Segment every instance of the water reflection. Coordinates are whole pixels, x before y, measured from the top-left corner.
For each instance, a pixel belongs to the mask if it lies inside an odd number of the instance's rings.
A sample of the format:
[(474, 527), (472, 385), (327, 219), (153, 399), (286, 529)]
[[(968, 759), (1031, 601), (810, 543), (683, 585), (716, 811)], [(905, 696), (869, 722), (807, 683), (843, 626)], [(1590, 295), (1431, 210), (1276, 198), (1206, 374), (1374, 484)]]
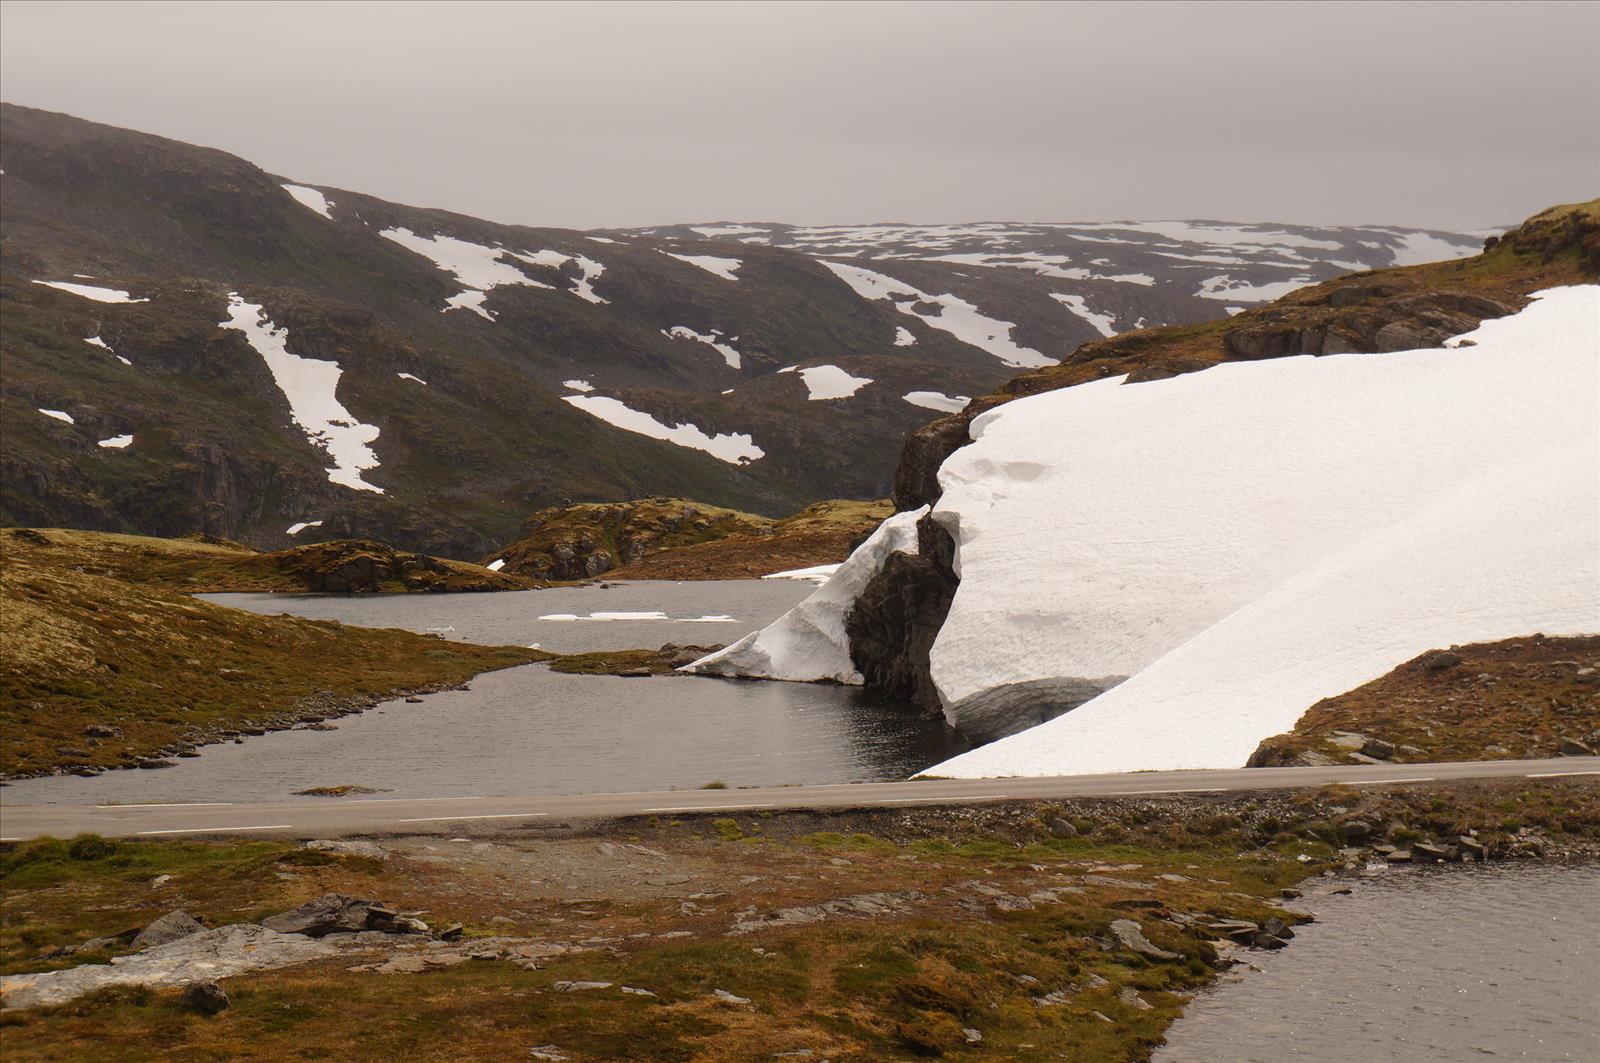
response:
[[(341, 784), (382, 788), (396, 797), (495, 795), (692, 788), (717, 780), (732, 786), (796, 784), (900, 778), (970, 748), (943, 723), (855, 688), (684, 677), (640, 678), (565, 675), (534, 665), (478, 676), (468, 690), (431, 695), (419, 706), (392, 701), (366, 714), (339, 719), (336, 731), (283, 731), (249, 739), (243, 744), (202, 747), (202, 755), (161, 771), (115, 771), (92, 779), (58, 778), (22, 781), (7, 789), (7, 803), (82, 803), (281, 799), (300, 789)], [(735, 614), (741, 622), (718, 631), (716, 642), (731, 639), (783, 612), (811, 588), (737, 581), (717, 584), (636, 584), (610, 591), (564, 589), (559, 603), (546, 593), (369, 598), (250, 595), (213, 596), (233, 605), (381, 626), (455, 627), (449, 636), (493, 643), (532, 642), (572, 650), (698, 641), (711, 626), (650, 622), (539, 622), (546, 613), (659, 609), (670, 615)]]

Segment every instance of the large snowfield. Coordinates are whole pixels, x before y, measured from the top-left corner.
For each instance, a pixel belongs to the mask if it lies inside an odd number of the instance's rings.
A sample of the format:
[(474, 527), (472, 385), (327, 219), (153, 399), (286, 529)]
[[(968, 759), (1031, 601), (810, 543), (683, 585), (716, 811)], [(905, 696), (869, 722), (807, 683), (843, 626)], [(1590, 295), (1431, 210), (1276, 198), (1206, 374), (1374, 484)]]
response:
[[(1533, 634), (1600, 632), (1600, 286), (1580, 286), (1541, 292), (1528, 308), (1439, 349), (1227, 363), (1198, 373), (1133, 385), (1107, 380), (1013, 401), (973, 421), (974, 442), (946, 460), (935, 517), (956, 539), (960, 587), (932, 652), (932, 673), (952, 722), (979, 736), (1008, 736), (927, 770), (939, 776), (990, 777), (1242, 766), (1261, 739), (1288, 730), (1311, 703), (1367, 682), (1429, 648)], [(826, 646), (802, 647), (783, 619), (734, 648), (782, 644), (786, 678), (842, 678)], [(813, 599), (821, 606), (841, 598), (831, 581)]]

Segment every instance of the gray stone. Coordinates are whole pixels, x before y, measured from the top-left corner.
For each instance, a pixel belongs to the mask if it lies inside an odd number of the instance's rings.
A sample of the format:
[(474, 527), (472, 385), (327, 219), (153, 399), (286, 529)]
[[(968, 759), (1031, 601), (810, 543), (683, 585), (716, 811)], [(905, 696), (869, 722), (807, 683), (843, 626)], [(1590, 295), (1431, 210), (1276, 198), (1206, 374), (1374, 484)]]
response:
[(1368, 739), (1359, 751), (1369, 757), (1385, 760), (1392, 758), (1396, 751), (1394, 745), (1382, 739), (1374, 737)]
[(599, 981), (572, 981), (564, 980), (553, 983), (551, 987), (554, 992), (575, 992), (610, 988), (614, 983)]
[(370, 910), (377, 907), (383, 915), (383, 907), (374, 901), (352, 898), (336, 893), (327, 893), (295, 909), (269, 917), (261, 922), (262, 927), (278, 932), (318, 937), (338, 931), (355, 932), (371, 928), (372, 914)]
[(1421, 663), (1424, 670), (1430, 672), (1440, 672), (1461, 664), (1461, 659), (1458, 654), (1448, 651), (1436, 651), (1426, 656)]
[(148, 924), (131, 942), (131, 947), (136, 951), (163, 945), (195, 933), (202, 932), (206, 928), (183, 911), (173, 911)]
[(715, 988), (712, 995), (720, 1002), (732, 1005), (747, 1005), (751, 1003), (750, 998), (739, 996), (720, 988)]
[(1564, 736), (1559, 739), (1557, 751), (1560, 755), (1585, 756), (1593, 755), (1594, 750), (1584, 743), (1574, 738)]
[(1120, 919), (1112, 922), (1108, 929), (1111, 934), (1123, 949), (1154, 959), (1163, 960), (1173, 960), (1181, 958), (1180, 954), (1159, 948), (1146, 938), (1139, 924), (1132, 920)]
[(1073, 824), (1060, 817), (1053, 817), (1047, 821), (1046, 825), (1052, 834), (1057, 837), (1070, 838), (1078, 835), (1078, 830)]
[(205, 1015), (214, 1015), (230, 1007), (230, 1000), (221, 987), (215, 982), (199, 982), (188, 985), (182, 995), (181, 1003), (184, 1008)]
[[(253, 924), (237, 924), (199, 932), (142, 952), (113, 958), (109, 964), (86, 964), (58, 971), (0, 977), (0, 994), (7, 1008), (30, 1008), (64, 1003), (83, 995), (110, 986), (137, 985), (160, 987), (187, 985), (199, 976), (213, 981), (250, 971), (280, 968), (333, 955), (348, 943), (344, 940), (315, 939), (296, 934), (281, 934)], [(347, 936), (349, 945), (357, 944), (357, 936)]]
[(1139, 995), (1132, 987), (1124, 986), (1118, 992), (1118, 1000), (1138, 1010), (1151, 1010), (1152, 1006)]
[(377, 843), (355, 840), (339, 840), (319, 839), (306, 842), (303, 847), (310, 850), (340, 855), (356, 856), (380, 861), (387, 860), (388, 851)]
[(118, 738), (123, 737), (123, 731), (117, 727), (105, 724), (91, 724), (85, 728), (84, 733), (87, 737), (96, 738)]

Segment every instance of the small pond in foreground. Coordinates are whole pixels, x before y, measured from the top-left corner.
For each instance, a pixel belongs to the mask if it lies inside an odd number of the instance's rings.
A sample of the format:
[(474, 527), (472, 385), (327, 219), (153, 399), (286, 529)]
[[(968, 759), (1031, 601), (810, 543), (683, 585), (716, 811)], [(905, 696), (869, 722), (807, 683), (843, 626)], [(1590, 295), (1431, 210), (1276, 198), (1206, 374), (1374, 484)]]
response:
[[(93, 778), (62, 777), (18, 781), (5, 789), (7, 804), (272, 800), (312, 787), (357, 785), (381, 789), (396, 797), (481, 796), (693, 788), (718, 780), (734, 786), (900, 779), (970, 747), (941, 721), (853, 687), (685, 677), (637, 678), (562, 675), (536, 665), (480, 675), (465, 690), (428, 695), (420, 705), (391, 701), (370, 712), (338, 719), (334, 731), (285, 731), (201, 749), (201, 756), (161, 771), (116, 771)], [(286, 613), (359, 625), (398, 627), (486, 644), (537, 645), (555, 652), (729, 642), (781, 615), (815, 588), (806, 582), (744, 580), (703, 582), (648, 582), (506, 593), (369, 596), (230, 594), (204, 596), (220, 604), (266, 613)], [(597, 613), (664, 614), (668, 619), (540, 619)]]

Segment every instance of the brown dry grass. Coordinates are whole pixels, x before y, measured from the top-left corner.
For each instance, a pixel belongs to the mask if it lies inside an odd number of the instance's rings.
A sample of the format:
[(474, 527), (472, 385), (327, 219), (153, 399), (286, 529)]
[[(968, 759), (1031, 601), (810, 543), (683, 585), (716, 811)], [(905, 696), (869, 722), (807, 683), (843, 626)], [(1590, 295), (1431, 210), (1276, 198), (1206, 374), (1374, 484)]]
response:
[(1461, 663), (1432, 672), (1424, 665), (1436, 651), (1429, 651), (1358, 688), (1317, 702), (1300, 718), (1292, 732), (1267, 739), (1261, 744), (1269, 763), (1326, 762), (1343, 762), (1350, 752), (1329, 743), (1340, 730), (1370, 736), (1410, 749), (1397, 753), (1396, 760), (1441, 761), (1543, 758), (1556, 755), (1564, 736), (1592, 743), (1600, 733), (1600, 685), (1583, 681), (1580, 669), (1600, 669), (1600, 636), (1552, 637), (1536, 635), (1451, 648)]

